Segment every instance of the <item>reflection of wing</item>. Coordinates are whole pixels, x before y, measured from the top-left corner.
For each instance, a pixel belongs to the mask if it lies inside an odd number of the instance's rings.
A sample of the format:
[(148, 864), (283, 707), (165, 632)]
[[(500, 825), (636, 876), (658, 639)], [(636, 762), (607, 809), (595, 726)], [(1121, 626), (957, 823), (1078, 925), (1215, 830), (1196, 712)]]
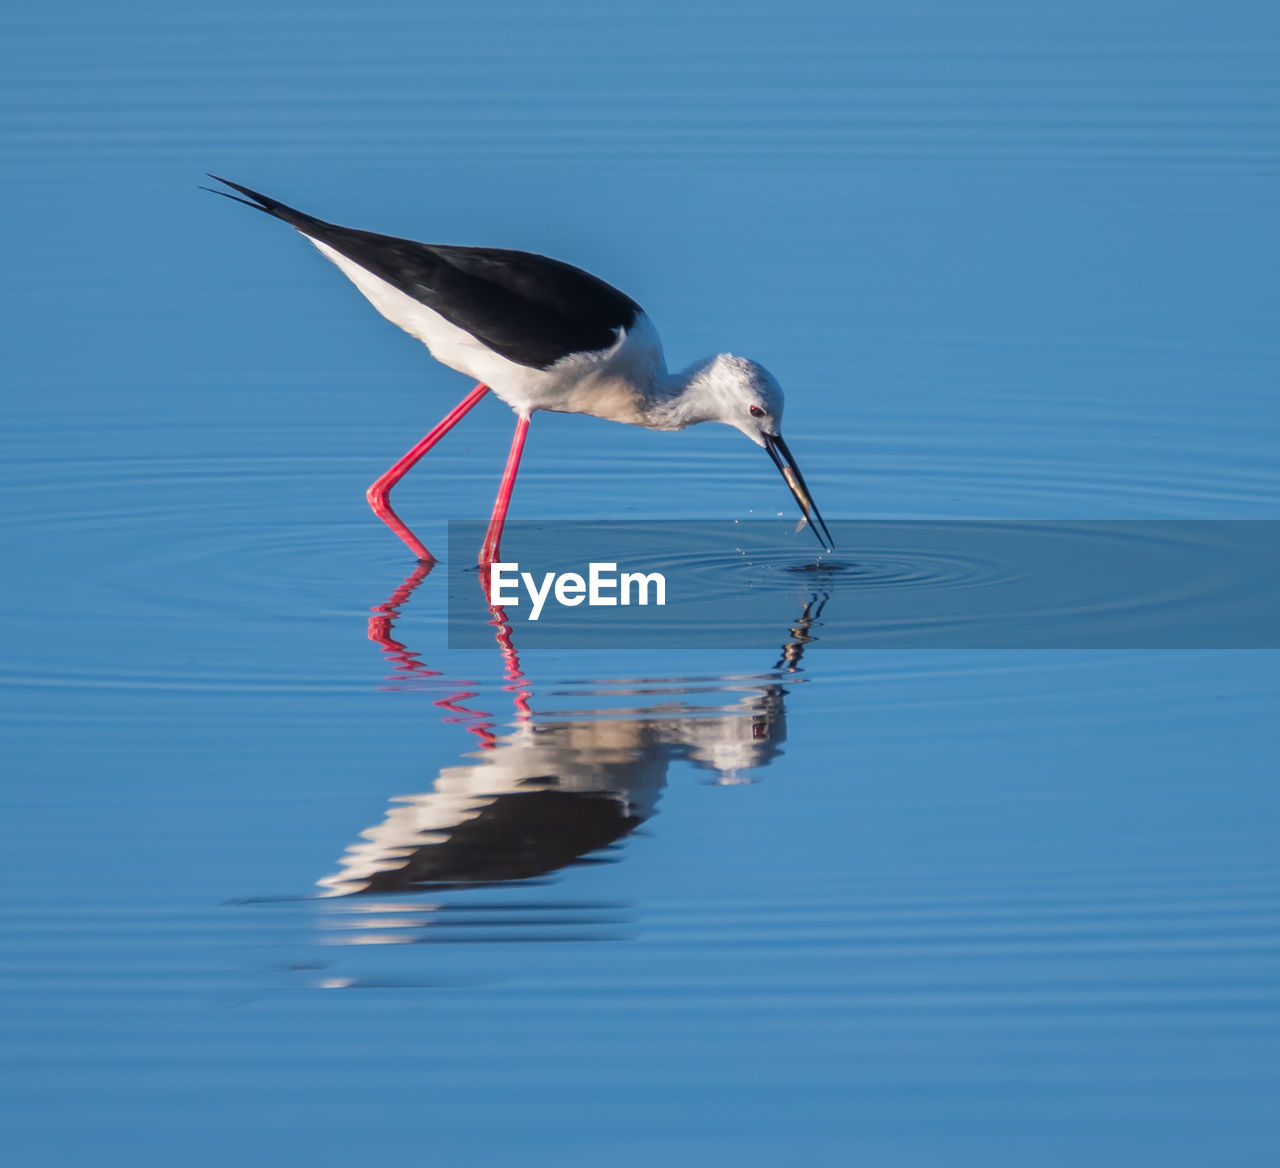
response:
[[(430, 842), (419, 835), (420, 845), (403, 851), (403, 866), (372, 873), (359, 891), (380, 892), (415, 887), (528, 879), (556, 870), (627, 835), (644, 820), (622, 800), (607, 793), (568, 792), (544, 789), (500, 795), (478, 803), (468, 818)], [(351, 870), (326, 882), (336, 892), (350, 892)]]
[(661, 714), (651, 717), (603, 718), (593, 712), (576, 721), (527, 722), (472, 757), (475, 762), (443, 769), (429, 792), (396, 798), (381, 823), (365, 831), (341, 860), (341, 871), (318, 882), (332, 895), (385, 891), (423, 886), (522, 879), (552, 872), (624, 837), (652, 815), (671, 761), (680, 757), (715, 773), (721, 781), (737, 781), (738, 771), (771, 762), (785, 736), (781, 685), (755, 688), (731, 707), (708, 710), (664, 700)]
[(342, 871), (319, 882), (333, 895), (435, 884), (518, 879), (553, 871), (626, 835), (652, 814), (673, 752), (649, 722), (586, 720), (579, 722), (525, 723), (473, 756), (475, 763), (442, 769), (431, 791), (394, 800), (382, 823), (362, 833), (363, 841), (350, 847), (341, 862)]

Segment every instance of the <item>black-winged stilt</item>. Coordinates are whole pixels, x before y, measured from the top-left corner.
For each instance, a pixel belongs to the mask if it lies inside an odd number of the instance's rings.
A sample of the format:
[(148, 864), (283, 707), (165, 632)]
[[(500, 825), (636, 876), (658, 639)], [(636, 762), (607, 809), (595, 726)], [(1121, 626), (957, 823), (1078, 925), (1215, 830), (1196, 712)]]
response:
[(512, 407), (519, 419), (480, 557), (482, 566), (495, 561), (531, 414), (536, 410), (584, 414), (659, 430), (678, 430), (708, 420), (736, 427), (769, 453), (825, 548), (833, 542), (780, 431), (784, 401), (780, 387), (768, 370), (748, 359), (721, 353), (675, 374), (668, 373), (657, 332), (642, 309), (626, 295), (591, 274), (551, 258), (513, 250), (425, 244), (335, 225), (312, 217), (246, 187), (211, 175), (246, 198), (215, 191), (291, 224), (342, 270), (384, 317), (424, 343), (438, 361), (477, 380), (479, 384), (418, 443), (368, 489), (369, 504), (422, 561), (434, 559), (389, 505), (390, 489), (490, 390)]

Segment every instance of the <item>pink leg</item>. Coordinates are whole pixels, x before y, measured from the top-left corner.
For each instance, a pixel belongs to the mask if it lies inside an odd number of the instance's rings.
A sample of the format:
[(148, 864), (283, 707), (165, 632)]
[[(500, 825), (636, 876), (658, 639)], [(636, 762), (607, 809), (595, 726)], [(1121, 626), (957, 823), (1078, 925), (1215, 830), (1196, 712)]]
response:
[(402, 540), (421, 561), (434, 564), (435, 559), (391, 507), (389, 500), (390, 491), (404, 476), (488, 391), (487, 385), (479, 384), (418, 443), (368, 488), (367, 499), (372, 509)]
[(528, 416), (521, 416), (518, 420), (504, 473), (479, 559), (481, 567), (487, 567), (498, 559), (500, 554), (500, 542), (529, 423)]

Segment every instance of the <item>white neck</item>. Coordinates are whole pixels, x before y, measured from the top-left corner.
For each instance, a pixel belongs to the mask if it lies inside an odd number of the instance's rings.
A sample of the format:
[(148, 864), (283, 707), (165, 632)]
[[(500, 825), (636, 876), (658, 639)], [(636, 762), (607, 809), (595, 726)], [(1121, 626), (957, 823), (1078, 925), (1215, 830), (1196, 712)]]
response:
[(671, 373), (663, 369), (643, 391), (644, 400), (641, 407), (645, 427), (663, 430), (679, 430), (706, 421), (718, 420), (720, 414), (717, 391), (712, 374), (718, 358), (713, 356), (705, 359), (677, 373)]
[(731, 424), (759, 441), (741, 421), (753, 404), (777, 399), (780, 415), (781, 395), (769, 374), (751, 360), (722, 353), (702, 360), (675, 374), (668, 371), (659, 339), (648, 318), (641, 313), (630, 330), (620, 331), (615, 347), (605, 352), (572, 354), (545, 371), (531, 375), (535, 381), (528, 402), (533, 408), (580, 413), (659, 430), (679, 430), (707, 420)]

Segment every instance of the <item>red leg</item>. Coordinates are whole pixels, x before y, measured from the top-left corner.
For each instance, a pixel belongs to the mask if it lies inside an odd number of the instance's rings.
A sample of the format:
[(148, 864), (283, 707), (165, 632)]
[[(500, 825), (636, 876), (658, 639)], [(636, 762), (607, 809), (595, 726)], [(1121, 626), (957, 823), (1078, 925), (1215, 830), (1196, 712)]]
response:
[(404, 476), (488, 391), (487, 385), (479, 384), (419, 442), (368, 488), (367, 499), (372, 509), (402, 540), (419, 559), (428, 563), (435, 563), (434, 558), (392, 508), (389, 501), (390, 491)]
[(482, 568), (487, 567), (498, 559), (500, 552), (500, 542), (529, 423), (528, 416), (521, 416), (518, 420), (504, 473), (479, 559)]

